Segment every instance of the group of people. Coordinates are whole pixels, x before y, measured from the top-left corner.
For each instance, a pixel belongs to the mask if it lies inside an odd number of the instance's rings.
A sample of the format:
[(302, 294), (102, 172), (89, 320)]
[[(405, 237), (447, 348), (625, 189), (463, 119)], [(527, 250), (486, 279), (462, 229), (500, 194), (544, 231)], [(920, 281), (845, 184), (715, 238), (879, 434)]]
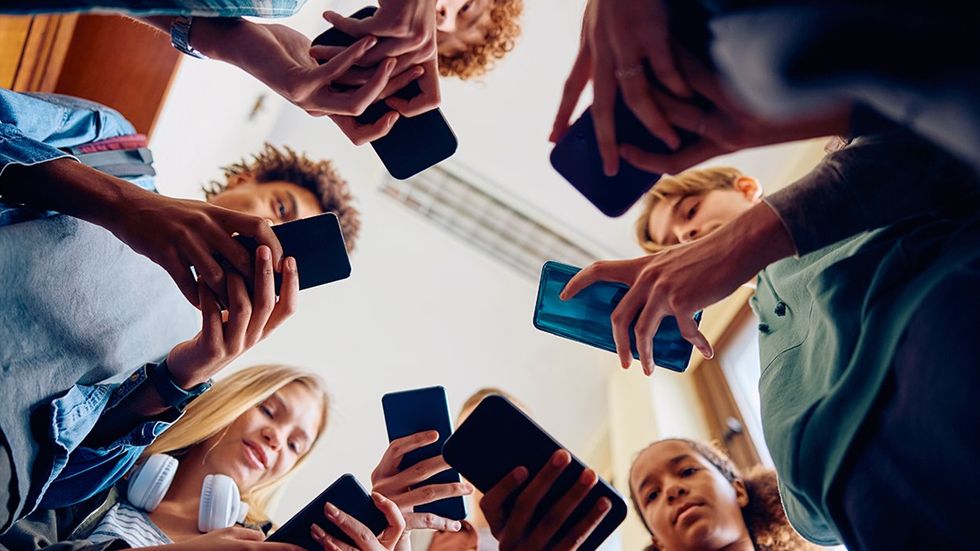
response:
[[(967, 41), (972, 23), (952, 5), (868, 0), (811, 4), (773, 0), (589, 0), (584, 14), (580, 47), (558, 108), (550, 139), (562, 139), (583, 90), (592, 83), (592, 111), (604, 171), (614, 175), (623, 162), (663, 175), (646, 197), (635, 235), (645, 254), (635, 259), (601, 261), (585, 268), (562, 292), (566, 298), (603, 279), (631, 287), (611, 317), (622, 366), (631, 365), (630, 340), (637, 342), (643, 370), (653, 372), (652, 337), (664, 316), (675, 315), (684, 337), (708, 358), (715, 352), (692, 320), (694, 313), (754, 280), (753, 309), (759, 319), (763, 429), (776, 470), (740, 473), (722, 451), (706, 443), (680, 439), (638, 443), (628, 480), (632, 502), (650, 535), (650, 548), (666, 551), (793, 550), (842, 543), (850, 549), (971, 549), (970, 519), (980, 507), (979, 426), (971, 404), (977, 380), (972, 351), (980, 325), (968, 320), (980, 304), (976, 283), (980, 272), (980, 57)], [(274, 145), (224, 168), (225, 177), (204, 187), (205, 202), (176, 199), (157, 194), (150, 166), (116, 175), (78, 153), (143, 142), (122, 114), (84, 99), (0, 90), (0, 361), (4, 393), (0, 408), (0, 549), (107, 549), (168, 546), (172, 549), (294, 549), (288, 544), (266, 542), (272, 498), (328, 428), (326, 384), (318, 375), (282, 365), (254, 366), (212, 382), (214, 375), (285, 322), (299, 302), (296, 262), (285, 255), (270, 225), (334, 211), (350, 251), (356, 246), (360, 220), (347, 184), (330, 162)], [(384, 0), (375, 14), (359, 21), (327, 11), (325, 21), (359, 40), (347, 48), (315, 46), (291, 28), (242, 18), (290, 15), (300, 3), (282, 0), (49, 0), (5, 3), (0, 11), (11, 13), (100, 9), (125, 12), (163, 31), (183, 53), (235, 64), (314, 116), (328, 115), (355, 144), (382, 137), (397, 120), (439, 105), (439, 77), (479, 76), (515, 46), (522, 0)], [(550, 512), (536, 507), (571, 457), (563, 449), (531, 480), (518, 469), (476, 500), (481, 507), (464, 522), (413, 512), (416, 505), (475, 493), (468, 482), (422, 487), (417, 484), (449, 467), (440, 456), (400, 471), (402, 456), (439, 438), (431, 431), (392, 441), (372, 475), (372, 497), (389, 524), (379, 537), (331, 504), (323, 514), (354, 540), (354, 548), (312, 524), (310, 534), (325, 550), (407, 550), (411, 530), (436, 530), (429, 549), (575, 549), (609, 510), (600, 501), (589, 521), (565, 528), (565, 519), (598, 479), (590, 469)], [(826, 158), (805, 177), (764, 198), (761, 182), (733, 167), (691, 168), (720, 154), (749, 147), (828, 135), (839, 136)], [(616, 97), (673, 152), (655, 153), (616, 142)], [(232, 490), (243, 506), (224, 516), (208, 507), (213, 496)], [(365, 127), (355, 117), (379, 99), (389, 103), (392, 113)], [(423, 92), (409, 101), (390, 95), (415, 79)], [(253, 237), (259, 248), (246, 251), (234, 234)], [(463, 408), (464, 418), (488, 392), (480, 391)], [(699, 138), (682, 145), (678, 128)]]

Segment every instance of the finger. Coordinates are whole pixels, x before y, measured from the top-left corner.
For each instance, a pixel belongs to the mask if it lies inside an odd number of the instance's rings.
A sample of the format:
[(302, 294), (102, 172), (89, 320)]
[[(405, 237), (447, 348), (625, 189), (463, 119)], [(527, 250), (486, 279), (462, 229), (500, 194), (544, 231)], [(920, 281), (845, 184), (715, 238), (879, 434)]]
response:
[(432, 503), (444, 499), (455, 497), (460, 497), (471, 494), (473, 490), (469, 484), (464, 482), (456, 482), (458, 483), (435, 484), (420, 487), (405, 493), (398, 497), (399, 506), (404, 507), (422, 505)]
[(593, 469), (584, 469), (574, 485), (560, 498), (535, 527), (526, 542), (527, 547), (531, 549), (544, 549), (576, 508), (586, 496), (599, 479)]
[(676, 319), (681, 335), (689, 342), (700, 351), (704, 358), (709, 359), (713, 358), (714, 354), (713, 349), (710, 343), (700, 330), (693, 316), (677, 314)]
[(376, 506), (384, 515), (387, 522), (387, 527), (378, 540), (386, 549), (391, 549), (400, 540), (405, 528), (405, 520), (400, 511), (398, 505), (377, 492), (372, 492), (372, 497)]
[(226, 350), (240, 351), (245, 348), (246, 331), (252, 312), (252, 304), (244, 280), (240, 274), (232, 272), (227, 275), (227, 287), (229, 299), (227, 324), (225, 328), (224, 339)]
[(379, 98), (384, 99), (388, 98), (400, 90), (404, 88), (420, 77), (425, 73), (425, 69), (421, 66), (414, 66), (392, 77), (379, 96)]
[(357, 549), (345, 543), (338, 540), (333, 536), (329, 534), (318, 525), (314, 523), (311, 525), (310, 532), (311, 537), (326, 551), (358, 551)]
[(628, 284), (632, 284), (632, 278), (628, 277), (628, 261), (598, 261), (581, 270), (570, 279), (559, 295), (562, 300), (567, 300), (575, 296), (584, 289), (598, 281), (610, 281)]
[(375, 122), (368, 125), (362, 125), (358, 123), (354, 117), (339, 115), (331, 116), (331, 119), (337, 124), (340, 129), (351, 141), (355, 145), (359, 146), (387, 135), (391, 130), (400, 117), (399, 113), (395, 111), (391, 111), (383, 116)]
[(554, 549), (562, 551), (573, 551), (581, 547), (606, 516), (611, 508), (612, 504), (607, 497), (602, 497), (596, 503), (585, 517), (573, 526), (566, 536), (559, 543)]
[(396, 468), (401, 462), (402, 458), (408, 453), (439, 441), (439, 431), (431, 430), (416, 433), (403, 437), (392, 440), (386, 449), (378, 466), (385, 465), (383, 471), (392, 475), (400, 471)]
[(604, 40), (593, 40), (593, 57), (595, 65), (593, 80), (594, 99), (591, 109), (599, 151), (603, 162), (603, 169), (606, 176), (612, 176), (618, 173), (619, 160), (615, 128), (614, 111), (617, 89), (614, 72), (614, 62), (612, 54), (607, 45), (603, 44)]
[(517, 467), (488, 490), (480, 501), (479, 506), (495, 536), (499, 536), (504, 524), (503, 505), (513, 492), (515, 492), (528, 477), (528, 470), (524, 467)]
[(195, 238), (183, 243), (183, 256), (193, 267), (198, 279), (203, 280), (208, 286), (227, 305), (227, 299), (225, 275), (225, 271), (207, 249), (202, 246), (201, 242)]
[(422, 92), (408, 100), (395, 96), (391, 97), (386, 100), (387, 105), (405, 116), (410, 117), (427, 112), (439, 106), (441, 98), (436, 61), (434, 60), (422, 65), (424, 73), (416, 79)]
[(245, 341), (248, 346), (252, 346), (264, 336), (266, 325), (276, 304), (275, 293), (274, 274), (270, 249), (264, 245), (257, 248), (255, 262), (255, 279), (251, 304), (252, 308), (245, 334)]
[(376, 537), (366, 526), (357, 519), (349, 515), (335, 506), (331, 503), (327, 502), (324, 506), (324, 512), (325, 516), (355, 543), (360, 549), (366, 549)]
[(660, 325), (664, 315), (659, 304), (663, 301), (663, 297), (659, 297), (649, 294), (634, 328), (636, 346), (643, 370), (646, 375), (651, 375), (655, 366), (653, 359), (653, 338)]
[(637, 168), (661, 174), (677, 174), (691, 167), (728, 152), (727, 148), (715, 142), (706, 139), (702, 139), (673, 153), (667, 154), (660, 154), (648, 152), (631, 145), (623, 145), (620, 149), (623, 159)]
[(680, 146), (680, 139), (676, 131), (672, 128), (662, 110), (653, 100), (652, 88), (641, 72), (638, 75), (620, 79), (619, 84), (626, 104), (649, 132), (662, 141), (674, 151)]
[(265, 535), (259, 530), (251, 529), (238, 526), (233, 526), (220, 531), (237, 540), (260, 541), (265, 540)]
[(175, 254), (169, 254), (166, 258), (162, 259), (159, 263), (168, 273), (186, 299), (195, 307), (200, 308), (200, 304), (198, 296), (198, 283), (195, 279), (188, 265), (180, 260)]
[(283, 263), (283, 273), (279, 299), (267, 321), (262, 336), (266, 336), (270, 334), (295, 312), (299, 290), (299, 277), (297, 268), (295, 258), (291, 257), (287, 257)]
[[(278, 268), (282, 259), (283, 249), (272, 227), (271, 221), (267, 219), (224, 209), (226, 217), (221, 225), (228, 234), (236, 233), (251, 237), (260, 245), (265, 245), (270, 248), (274, 267)], [(246, 253), (241, 260), (236, 260), (242, 264), (235, 266), (240, 272), (247, 275), (252, 269), (251, 251), (245, 251), (244, 247), (236, 243), (240, 249)]]
[[(362, 86), (350, 92), (344, 93), (342, 101), (335, 109), (336, 114), (357, 116), (363, 113), (365, 109), (377, 100), (387, 84), (396, 62), (393, 58), (389, 58), (378, 66), (370, 80)], [(328, 97), (323, 99), (334, 102), (335, 98), (329, 96), (336, 95), (334, 91), (325, 88)]]
[[(398, 489), (399, 490), (415, 486), (433, 476), (450, 469), (450, 468), (441, 454), (421, 461), (397, 473), (397, 466), (401, 463), (400, 459), (392, 458), (383, 458), (383, 461), (391, 464), (394, 468), (391, 472), (396, 474), (383, 483), (386, 487)], [(385, 495), (391, 496), (392, 492), (385, 492), (377, 488), (376, 489)], [(405, 505), (399, 499), (399, 505)]]
[(223, 324), (221, 311), (221, 307), (217, 298), (204, 282), (198, 282), (197, 287), (202, 315), (202, 334), (203, 340), (211, 345), (213, 350), (220, 349), (224, 342), (223, 333)]
[(628, 369), (634, 360), (630, 338), (633, 324), (643, 305), (643, 296), (631, 289), (614, 309), (610, 316), (610, 321), (612, 326), (613, 338), (622, 369)]
[(316, 74), (329, 81), (333, 80), (347, 72), (365, 53), (377, 43), (377, 39), (372, 36), (365, 36), (335, 55), (328, 61), (317, 68)]
[(502, 548), (512, 548), (523, 539), (526, 530), (531, 520), (538, 508), (541, 500), (548, 491), (564, 469), (571, 463), (571, 455), (565, 450), (561, 449), (556, 451), (531, 481), (527, 485), (516, 500), (508, 518), (504, 530), (499, 539)]
[[(252, 259), (249, 251), (240, 243), (231, 236), (231, 232), (240, 230), (227, 230), (221, 226), (213, 227), (213, 231), (208, 236), (208, 244), (212, 250), (220, 254), (221, 257), (236, 270), (246, 277), (247, 282), (252, 280)], [(254, 219), (250, 222), (255, 223)]]
[(379, 21), (376, 17), (370, 17), (362, 19), (358, 19), (350, 17), (346, 17), (336, 12), (327, 10), (322, 14), (324, 19), (334, 27), (347, 34), (356, 37), (360, 37), (369, 34), (375, 34), (375, 31), (384, 30), (383, 21)]
[(348, 48), (347, 47), (341, 46), (332, 46), (321, 44), (311, 45), (308, 54), (320, 64), (326, 63)]
[(556, 143), (568, 130), (571, 117), (584, 89), (591, 77), (591, 58), (589, 47), (583, 43), (564, 85), (562, 96), (549, 139), (552, 143)]
[(658, 81), (674, 94), (685, 98), (691, 94), (690, 87), (679, 69), (679, 65), (675, 60), (666, 23), (662, 27), (662, 32), (647, 32), (639, 33), (640, 42), (650, 66)]
[(426, 529), (444, 532), (458, 532), (463, 528), (459, 521), (453, 520), (436, 515), (432, 513), (416, 513), (412, 512), (404, 514), (406, 525), (406, 530), (413, 530)]

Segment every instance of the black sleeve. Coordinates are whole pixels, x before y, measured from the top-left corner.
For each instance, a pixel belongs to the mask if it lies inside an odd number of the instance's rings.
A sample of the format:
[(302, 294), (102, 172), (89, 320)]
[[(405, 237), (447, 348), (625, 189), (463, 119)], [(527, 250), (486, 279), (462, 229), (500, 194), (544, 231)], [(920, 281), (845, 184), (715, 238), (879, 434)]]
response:
[(890, 132), (856, 138), (845, 148), (830, 154), (811, 172), (796, 182), (768, 197), (766, 201), (779, 216), (791, 235), (799, 255), (803, 255), (864, 231), (892, 224), (907, 217), (955, 209), (967, 199), (972, 199), (980, 190), (980, 185), (974, 172), (937, 148), (904, 130), (895, 130)]

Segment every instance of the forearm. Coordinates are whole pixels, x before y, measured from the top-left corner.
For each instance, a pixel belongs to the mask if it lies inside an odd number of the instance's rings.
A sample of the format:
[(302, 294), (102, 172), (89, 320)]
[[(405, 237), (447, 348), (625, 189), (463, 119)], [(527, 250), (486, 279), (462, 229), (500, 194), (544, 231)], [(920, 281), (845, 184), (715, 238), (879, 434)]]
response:
[(70, 158), (61, 158), (30, 166), (18, 165), (8, 166), (0, 178), (0, 194), (6, 202), (20, 203), (41, 210), (51, 210), (66, 214), (106, 227), (116, 221), (120, 206), (128, 205), (153, 193), (124, 180), (103, 173)]
[(768, 265), (787, 257), (793, 256), (796, 252), (791, 234), (776, 212), (767, 203), (761, 202), (731, 221), (728, 226), (732, 230), (715, 232), (704, 239), (716, 236), (724, 242), (718, 244), (718, 251), (732, 251), (730, 258), (726, 259), (726, 269), (732, 272), (735, 281), (748, 281)]

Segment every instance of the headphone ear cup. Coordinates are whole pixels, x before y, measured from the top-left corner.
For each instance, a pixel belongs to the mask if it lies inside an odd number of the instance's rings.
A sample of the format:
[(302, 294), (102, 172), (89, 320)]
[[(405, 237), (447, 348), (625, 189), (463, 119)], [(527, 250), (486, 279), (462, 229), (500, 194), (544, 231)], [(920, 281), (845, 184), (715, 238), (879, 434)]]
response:
[(134, 507), (151, 513), (160, 503), (165, 496), (174, 478), (179, 463), (174, 457), (164, 454), (154, 454), (147, 459), (134, 473), (129, 480), (127, 490), (127, 499)]
[(240, 492), (234, 480), (226, 475), (218, 474), (210, 474), (205, 477), (202, 487), (198, 521), (198, 530), (203, 533), (233, 526), (245, 514), (239, 513), (244, 505), (247, 512), (247, 506), (240, 501)]

